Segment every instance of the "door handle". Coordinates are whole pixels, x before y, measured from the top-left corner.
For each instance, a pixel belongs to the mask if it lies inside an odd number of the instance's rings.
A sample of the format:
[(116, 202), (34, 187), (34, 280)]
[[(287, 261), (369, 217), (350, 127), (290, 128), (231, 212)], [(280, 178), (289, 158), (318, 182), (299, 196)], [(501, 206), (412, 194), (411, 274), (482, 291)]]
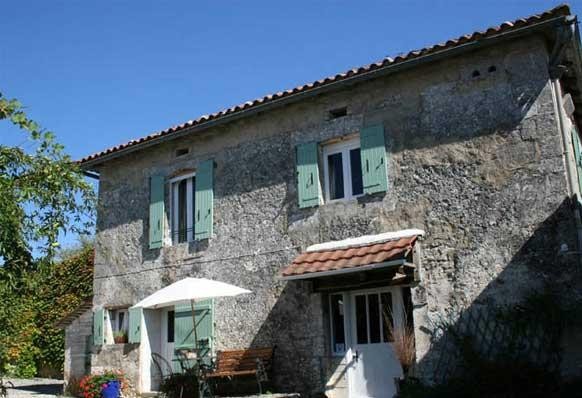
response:
[(359, 358), (359, 352), (356, 350), (354, 354), (352, 355), (352, 359), (354, 362), (358, 362)]

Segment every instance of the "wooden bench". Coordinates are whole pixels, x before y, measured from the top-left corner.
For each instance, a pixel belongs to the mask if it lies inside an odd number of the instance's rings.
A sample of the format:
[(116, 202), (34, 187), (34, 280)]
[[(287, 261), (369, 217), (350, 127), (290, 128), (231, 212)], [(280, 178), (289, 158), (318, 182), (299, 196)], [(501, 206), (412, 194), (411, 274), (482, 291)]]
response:
[(218, 350), (214, 370), (204, 376), (208, 379), (225, 378), (231, 379), (239, 377), (252, 376), (256, 378), (260, 394), (262, 394), (262, 383), (268, 381), (271, 372), (274, 348), (254, 348), (256, 349), (232, 350), (219, 351)]

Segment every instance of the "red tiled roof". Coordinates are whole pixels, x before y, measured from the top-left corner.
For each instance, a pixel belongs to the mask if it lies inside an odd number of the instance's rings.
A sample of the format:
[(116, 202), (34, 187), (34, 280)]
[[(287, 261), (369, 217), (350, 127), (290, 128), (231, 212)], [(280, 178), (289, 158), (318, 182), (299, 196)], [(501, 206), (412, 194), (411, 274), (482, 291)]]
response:
[(331, 250), (312, 252), (305, 252), (296, 257), (291, 264), (282, 271), (282, 277), (288, 277), (309, 274), (314, 274), (319, 272), (339, 270), (375, 264), (406, 257), (416, 242), (418, 236), (411, 236), (381, 243), (377, 243), (364, 246)]
[(303, 93), (344, 80), (357, 76), (366, 74), (420, 57), (461, 46), (470, 42), (474, 42), (500, 34), (516, 30), (557, 17), (570, 15), (570, 10), (568, 6), (563, 4), (544, 12), (510, 22), (505, 22), (498, 26), (488, 28), (484, 31), (478, 31), (428, 47), (412, 51), (394, 58), (387, 57), (377, 62), (357, 68), (290, 89), (272, 94), (228, 108), (212, 114), (203, 116), (152, 134), (110, 148), (83, 158), (79, 161), (80, 165), (97, 160), (102, 157), (133, 147), (138, 146), (161, 137), (173, 134), (191, 127), (204, 124), (223, 117), (234, 114), (287, 97), (297, 94)]

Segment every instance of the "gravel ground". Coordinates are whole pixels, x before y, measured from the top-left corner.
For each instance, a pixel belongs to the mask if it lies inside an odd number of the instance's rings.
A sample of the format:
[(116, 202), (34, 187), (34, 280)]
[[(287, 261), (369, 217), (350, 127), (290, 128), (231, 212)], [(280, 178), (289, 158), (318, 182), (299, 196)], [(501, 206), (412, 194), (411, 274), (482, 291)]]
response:
[[(22, 398), (51, 398), (62, 397), (63, 381), (61, 380), (36, 378), (32, 379), (18, 379), (8, 378), (3, 381), (13, 383), (14, 388), (8, 388), (8, 398), (24, 397)], [(265, 394), (261, 395), (251, 395), (243, 398), (300, 398), (299, 394)]]
[(32, 379), (13, 379), (9, 378), (3, 380), (6, 382), (12, 382), (14, 388), (8, 388), (8, 398), (19, 397), (50, 398), (54, 398), (62, 394), (63, 382), (62, 380), (36, 378)]

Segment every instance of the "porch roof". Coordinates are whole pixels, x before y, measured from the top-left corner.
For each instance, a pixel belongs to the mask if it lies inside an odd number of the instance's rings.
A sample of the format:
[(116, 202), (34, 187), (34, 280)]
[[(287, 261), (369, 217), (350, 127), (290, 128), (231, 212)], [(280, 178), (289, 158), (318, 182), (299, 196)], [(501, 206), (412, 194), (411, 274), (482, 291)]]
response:
[(93, 306), (93, 296), (84, 301), (64, 316), (60, 318), (55, 322), (54, 327), (60, 329), (66, 329), (69, 325), (86, 312), (92, 310)]
[(343, 273), (375, 269), (387, 266), (400, 265), (404, 264), (406, 258), (412, 250), (418, 238), (425, 233), (421, 230), (405, 230), (398, 232), (367, 236), (341, 241), (324, 243), (312, 246), (295, 258), (291, 264), (282, 270), (281, 275), (283, 279), (304, 279)]

